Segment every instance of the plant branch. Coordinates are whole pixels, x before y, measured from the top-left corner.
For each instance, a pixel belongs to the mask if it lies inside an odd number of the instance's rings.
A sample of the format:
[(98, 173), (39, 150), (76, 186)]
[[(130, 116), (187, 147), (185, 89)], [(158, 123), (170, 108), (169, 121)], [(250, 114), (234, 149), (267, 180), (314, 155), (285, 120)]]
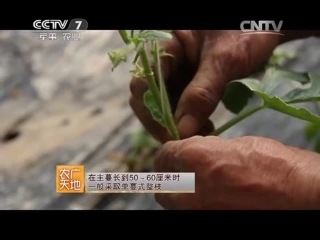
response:
[(162, 112), (165, 123), (168, 131), (173, 139), (174, 140), (178, 140), (180, 139), (179, 134), (177, 129), (173, 118), (172, 111), (167, 92), (165, 84), (163, 78), (161, 65), (159, 49), (159, 45), (157, 41), (154, 42), (155, 58), (155, 63), (156, 73), (155, 75), (159, 84), (160, 91), (161, 107)]
[(128, 35), (126, 31), (127, 30), (120, 30), (118, 31), (121, 37), (125, 44), (130, 44), (130, 38), (129, 40)]
[(211, 135), (215, 135), (215, 136), (219, 135), (239, 122), (248, 117), (256, 112), (265, 108), (267, 106), (263, 105), (259, 105), (249, 109), (246, 109), (241, 112), (236, 116), (232, 119), (214, 131)]
[(147, 80), (149, 87), (149, 88), (155, 99), (156, 103), (159, 107), (160, 110), (161, 108), (161, 100), (159, 91), (158, 87), (156, 83), (155, 77), (152, 70), (147, 54), (145, 44), (141, 49), (140, 56), (141, 62), (143, 66)]

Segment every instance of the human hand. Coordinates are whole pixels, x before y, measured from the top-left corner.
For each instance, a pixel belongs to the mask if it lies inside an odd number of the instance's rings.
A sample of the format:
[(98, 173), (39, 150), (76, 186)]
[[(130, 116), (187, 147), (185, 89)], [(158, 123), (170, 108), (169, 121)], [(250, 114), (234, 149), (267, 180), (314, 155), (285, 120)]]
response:
[(320, 155), (307, 151), (284, 145), (274, 140), (260, 137), (244, 137), (233, 139), (224, 139), (217, 137), (203, 137), (197, 136), (185, 140), (168, 142), (164, 145), (155, 162), (155, 172), (195, 172), (195, 193), (175, 194), (156, 194), (156, 199), (165, 209), (198, 209), (202, 210), (221, 209), (298, 209), (320, 209)]
[[(241, 31), (197, 31), (175, 31), (174, 37), (171, 41), (162, 43), (167, 52), (174, 56), (164, 58), (162, 64), (165, 73), (163, 73), (172, 106), (175, 111), (175, 117), (181, 138), (186, 138), (197, 134), (204, 135), (209, 134), (213, 129), (213, 125), (208, 119), (215, 109), (222, 96), (225, 85), (230, 81), (248, 75), (266, 62), (274, 49), (280, 43), (280, 37), (276, 35), (241, 35)], [(166, 130), (153, 120), (149, 112), (145, 107), (143, 101), (143, 94), (148, 88), (147, 84), (145, 80), (136, 78), (131, 81), (130, 88), (132, 95), (130, 99), (130, 104), (135, 113), (147, 130), (157, 139), (162, 142), (170, 140)]]

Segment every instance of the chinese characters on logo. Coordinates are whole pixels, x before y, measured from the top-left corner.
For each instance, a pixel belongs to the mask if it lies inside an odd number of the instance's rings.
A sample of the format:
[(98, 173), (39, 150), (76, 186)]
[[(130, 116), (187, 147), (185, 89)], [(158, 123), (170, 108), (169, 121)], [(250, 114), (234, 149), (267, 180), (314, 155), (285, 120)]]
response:
[(38, 36), (41, 41), (52, 41), (62, 39), (60, 40), (69, 41), (79, 41), (81, 36), (79, 32), (65, 32), (61, 33), (51, 32), (42, 32), (41, 34), (40, 32)]
[(84, 166), (72, 165), (58, 165), (56, 169), (56, 191), (60, 193), (83, 193), (84, 191)]

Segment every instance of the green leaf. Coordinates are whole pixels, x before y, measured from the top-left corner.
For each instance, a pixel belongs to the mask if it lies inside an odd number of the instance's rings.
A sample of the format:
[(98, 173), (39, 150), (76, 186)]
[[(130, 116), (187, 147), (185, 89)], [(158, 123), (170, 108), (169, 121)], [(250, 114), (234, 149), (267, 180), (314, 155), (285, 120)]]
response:
[(145, 92), (144, 97), (144, 103), (147, 108), (150, 112), (154, 120), (156, 121), (164, 127), (166, 127), (165, 123), (160, 106), (157, 104), (153, 95), (150, 90), (149, 90)]
[(278, 97), (270, 95), (260, 90), (261, 86), (257, 80), (251, 79), (245, 79), (241, 80), (238, 80), (231, 83), (233, 90), (238, 89), (238, 90), (244, 87), (248, 89), (242, 90), (243, 98), (241, 96), (240, 91), (238, 92), (237, 99), (233, 99), (234, 103), (229, 103), (230, 99), (224, 102), (224, 104), (229, 104), (231, 105), (226, 105), (228, 109), (236, 113), (240, 112), (244, 106), (244, 99), (248, 100), (249, 93), (248, 90), (256, 94), (263, 100), (266, 107), (301, 119), (313, 122), (320, 122), (320, 117), (312, 113), (308, 110), (304, 108), (300, 107), (301, 108), (288, 104)]
[(307, 73), (300, 73), (276, 67), (271, 67), (266, 70), (260, 85), (260, 89), (270, 94), (276, 95), (277, 90), (278, 88), (281, 84), (288, 85), (292, 86), (293, 88), (297, 87), (297, 85), (301, 86), (301, 84), (305, 84), (310, 82), (310, 78), (309, 80)]
[(157, 30), (143, 30), (138, 36), (146, 41), (155, 40), (168, 40), (172, 39), (172, 35), (169, 32)]
[(296, 59), (298, 56), (299, 55), (295, 52), (287, 52), (279, 50), (275, 50), (272, 55), (269, 59), (269, 60), (268, 64), (274, 66), (281, 66), (286, 62), (290, 60)]
[(135, 50), (135, 46), (133, 44), (129, 44), (131, 45), (128, 45), (124, 48), (112, 50), (113, 51), (108, 52), (109, 59), (110, 59), (113, 65), (112, 70), (112, 71), (122, 62), (126, 62), (129, 55)]
[(306, 89), (304, 88), (298, 88), (293, 90), (284, 96), (284, 98), (287, 102), (292, 103), (299, 102), (318, 101), (320, 100), (320, 74), (313, 73), (309, 73), (309, 77), (311, 81), (311, 83), (310, 87)]
[[(278, 87), (281, 82), (291, 83), (290, 81), (306, 82), (303, 76), (298, 77), (294, 74), (290, 72), (286, 73), (282, 70), (272, 68), (267, 71), (262, 81), (255, 79), (247, 79), (237, 80), (232, 82), (228, 84), (227, 89), (224, 96), (222, 100), (226, 107), (226, 108), (235, 113), (239, 113), (247, 103), (249, 99), (252, 95), (250, 92), (254, 93), (262, 99), (265, 106), (269, 108), (295, 117), (304, 120), (313, 122), (320, 123), (320, 117), (312, 113), (307, 109), (302, 107), (298, 107), (293, 105), (289, 103), (284, 99), (280, 96), (273, 93)], [(313, 100), (316, 98), (320, 97), (318, 91), (314, 91), (312, 97), (309, 96), (312, 94), (307, 94), (309, 100)], [(289, 80), (287, 76), (292, 76)]]
[(109, 57), (113, 65), (112, 70), (112, 71), (122, 62), (126, 62), (127, 60), (127, 51), (126, 51), (123, 49), (118, 49), (116, 50), (115, 50), (108, 52)]
[(228, 110), (234, 113), (239, 113), (248, 103), (249, 99), (253, 96), (254, 92), (247, 87), (243, 84), (237, 84), (237, 82), (245, 81), (251, 84), (251, 86), (260, 91), (275, 96), (279, 86), (282, 84), (286, 85), (290, 84), (294, 89), (298, 83), (301, 87), (301, 85), (309, 82), (310, 81), (305, 73), (298, 73), (291, 71), (273, 67), (267, 69), (261, 81), (253, 78), (242, 79), (229, 83), (224, 93), (222, 101)]
[[(223, 96), (222, 101), (227, 109), (232, 112), (238, 114), (248, 103), (249, 99), (253, 96), (253, 92), (249, 89), (243, 84), (239, 84), (238, 82), (231, 82), (226, 89)], [(255, 81), (254, 79), (251, 80)]]
[(267, 69), (266, 74), (263, 80), (266, 82), (263, 84), (268, 84), (268, 83), (272, 78), (272, 80), (277, 82), (282, 81), (282, 82), (293, 81), (298, 82), (302, 84), (305, 84), (310, 82), (310, 80), (308, 76), (308, 73), (300, 72), (295, 72), (291, 70), (278, 67), (271, 67)]
[(284, 101), (277, 97), (272, 97), (266, 94), (254, 90), (254, 92), (255, 92), (263, 98), (268, 108), (293, 116), (300, 119), (312, 122), (319, 123), (320, 123), (320, 116), (316, 115), (312, 113), (307, 109), (302, 107), (298, 107), (285, 103)]
[(131, 38), (131, 40), (130, 40), (135, 46), (137, 51), (139, 51), (139, 49), (141, 49), (143, 41), (141, 38), (134, 36), (136, 37)]

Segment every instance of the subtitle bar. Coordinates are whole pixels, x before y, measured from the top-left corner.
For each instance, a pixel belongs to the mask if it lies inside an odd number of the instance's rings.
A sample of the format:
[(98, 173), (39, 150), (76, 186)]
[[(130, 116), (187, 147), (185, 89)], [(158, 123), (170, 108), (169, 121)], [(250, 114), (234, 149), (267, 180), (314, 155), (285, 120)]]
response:
[(156, 172), (147, 172), (149, 173), (141, 172), (124, 173), (116, 172), (89, 172), (85, 174), (85, 192), (88, 193), (195, 193), (195, 173), (172, 173), (166, 172), (162, 173)]

